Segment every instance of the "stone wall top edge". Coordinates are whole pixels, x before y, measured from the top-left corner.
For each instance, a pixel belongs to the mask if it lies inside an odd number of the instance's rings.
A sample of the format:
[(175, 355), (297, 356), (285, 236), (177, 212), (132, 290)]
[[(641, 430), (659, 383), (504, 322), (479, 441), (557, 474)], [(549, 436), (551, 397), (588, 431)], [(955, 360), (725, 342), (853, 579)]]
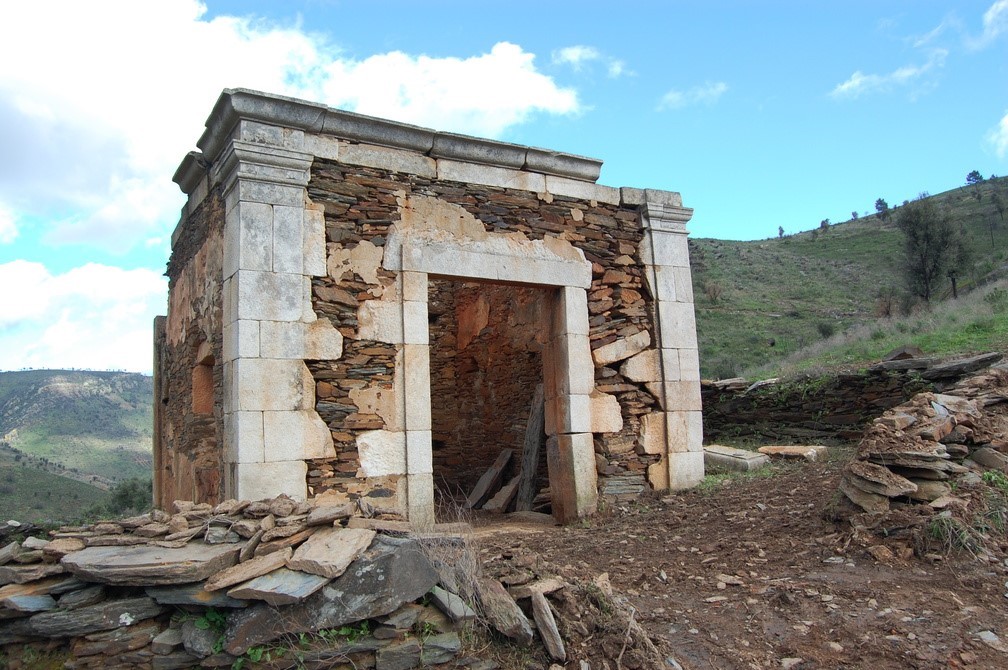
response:
[(238, 119), (249, 119), (355, 141), (414, 151), (435, 157), (440, 156), (491, 165), (522, 169), (592, 182), (597, 181), (602, 165), (602, 160), (562, 152), (441, 131), (333, 108), (318, 103), (242, 88), (228, 88), (222, 92), (206, 122), (206, 129), (196, 144), (211, 163), (217, 159)]

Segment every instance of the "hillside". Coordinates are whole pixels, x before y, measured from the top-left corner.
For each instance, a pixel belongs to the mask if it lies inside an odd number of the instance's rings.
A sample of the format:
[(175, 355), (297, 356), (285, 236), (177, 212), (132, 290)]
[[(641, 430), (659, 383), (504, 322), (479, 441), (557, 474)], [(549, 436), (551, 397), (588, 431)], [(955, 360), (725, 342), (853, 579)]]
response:
[[(894, 296), (894, 311), (914, 311), (902, 294), (903, 281), (900, 271), (903, 238), (894, 223), (898, 207), (887, 222), (875, 215), (773, 239), (741, 242), (699, 238), (690, 240), (701, 369), (704, 378), (728, 378), (780, 361), (798, 350), (857, 325), (872, 322), (880, 316), (879, 295), (888, 293)], [(1003, 275), (1008, 255), (1008, 223), (1002, 221), (990, 196), (996, 191), (1008, 203), (1008, 178), (1000, 178), (931, 196), (942, 206), (947, 207), (970, 241), (976, 259), (973, 271), (959, 286), (968, 288)], [(943, 285), (940, 297), (951, 295), (951, 288)]]
[(32, 370), (16, 372), (0, 372), (0, 439), (30, 466), (104, 487), (121, 480), (133, 477), (149, 478), (151, 470), (152, 428), (152, 381), (150, 377), (134, 373), (51, 370)]

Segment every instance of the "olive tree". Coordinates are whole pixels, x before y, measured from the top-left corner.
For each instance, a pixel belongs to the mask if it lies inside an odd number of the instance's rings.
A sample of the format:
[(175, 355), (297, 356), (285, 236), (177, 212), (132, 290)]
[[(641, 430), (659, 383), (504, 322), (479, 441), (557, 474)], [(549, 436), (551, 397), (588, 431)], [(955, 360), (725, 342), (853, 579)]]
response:
[(904, 235), (904, 277), (910, 292), (929, 302), (943, 279), (949, 275), (949, 270), (955, 271), (954, 262), (962, 242), (962, 234), (953, 223), (948, 211), (940, 208), (928, 198), (922, 196), (900, 208), (896, 221), (897, 226)]

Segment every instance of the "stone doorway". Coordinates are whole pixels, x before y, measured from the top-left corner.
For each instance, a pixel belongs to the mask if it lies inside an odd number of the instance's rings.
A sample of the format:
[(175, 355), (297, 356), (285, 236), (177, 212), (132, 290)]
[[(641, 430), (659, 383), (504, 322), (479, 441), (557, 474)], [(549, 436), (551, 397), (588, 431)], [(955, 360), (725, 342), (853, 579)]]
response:
[[(554, 290), (537, 287), (430, 279), (429, 300), (432, 446), (435, 499), (439, 520), (450, 518), (504, 449), (513, 454), (501, 481), (507, 481), (519, 472), (528, 417), (537, 385), (543, 384), (543, 351), (549, 340), (550, 307)], [(542, 447), (536, 473), (535, 491), (548, 484), (546, 449)]]

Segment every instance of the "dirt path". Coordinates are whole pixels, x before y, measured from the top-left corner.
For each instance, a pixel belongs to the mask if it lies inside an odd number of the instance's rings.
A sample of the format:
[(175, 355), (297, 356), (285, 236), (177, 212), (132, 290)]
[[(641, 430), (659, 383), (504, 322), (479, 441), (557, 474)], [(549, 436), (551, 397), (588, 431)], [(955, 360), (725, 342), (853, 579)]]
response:
[[(775, 467), (775, 476), (731, 481), (712, 490), (691, 492), (609, 510), (580, 525), (545, 530), (499, 531), (480, 536), (479, 543), (489, 570), (506, 577), (526, 571), (557, 574), (580, 586), (580, 598), (562, 599), (558, 608), (568, 648), (567, 668), (577, 668), (582, 658), (595, 668), (659, 667), (634, 639), (627, 643), (628, 611), (647, 632), (665, 658), (672, 658), (683, 668), (1008, 668), (1008, 576), (1003, 545), (997, 552), (997, 562), (980, 562), (965, 554), (893, 557), (880, 564), (852, 536), (849, 524), (829, 520), (834, 511), (841, 463)], [(585, 607), (596, 589), (590, 583), (605, 572), (613, 588), (612, 606), (596, 597), (597, 607)], [(985, 630), (997, 635), (986, 643), (977, 636)], [(544, 655), (518, 667), (547, 663)], [(624, 610), (614, 606), (625, 595)]]

